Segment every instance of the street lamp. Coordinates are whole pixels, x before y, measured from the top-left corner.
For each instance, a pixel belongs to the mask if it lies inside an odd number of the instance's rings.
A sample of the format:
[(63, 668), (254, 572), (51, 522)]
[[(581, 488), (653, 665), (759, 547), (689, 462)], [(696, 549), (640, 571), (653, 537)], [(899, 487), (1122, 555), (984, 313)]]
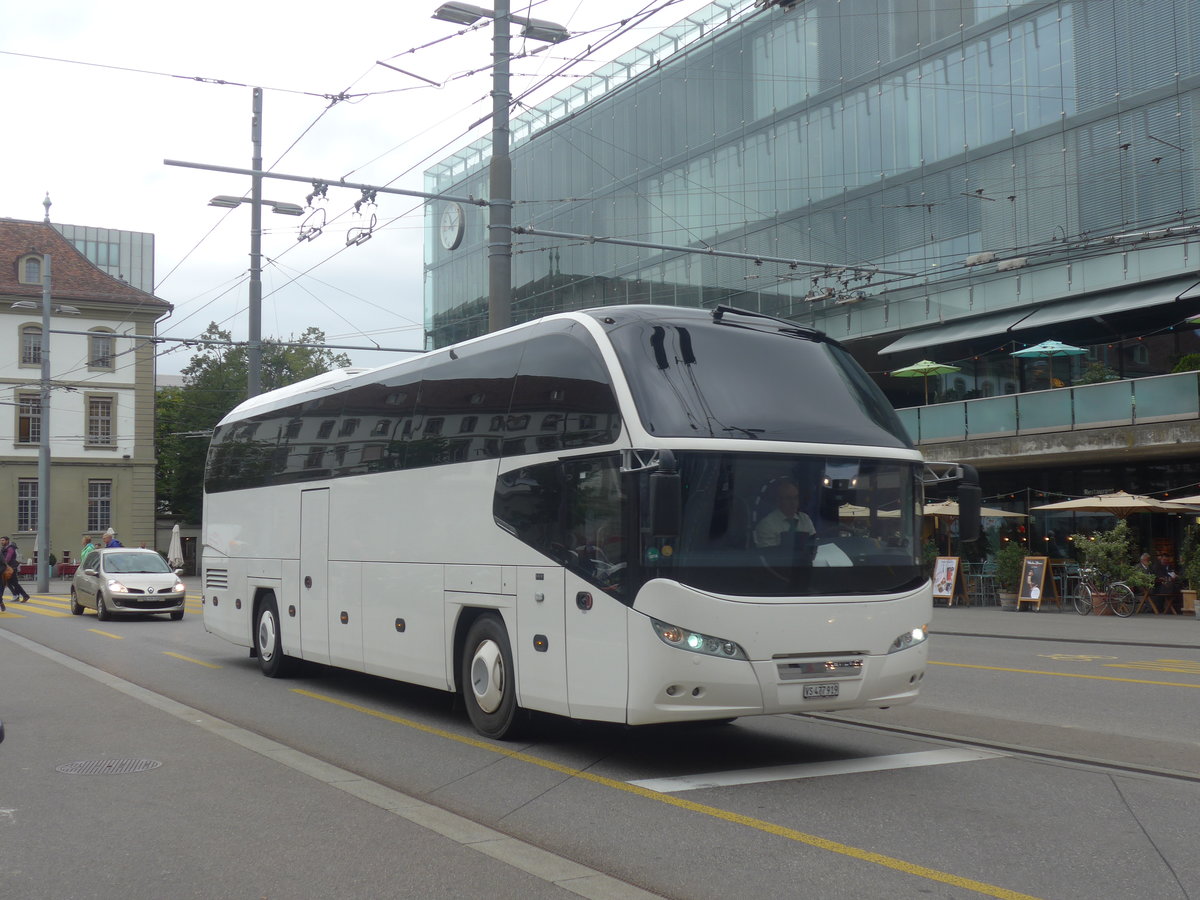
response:
[[(42, 299), (40, 304), (33, 301), (17, 301), (11, 304), (12, 309), (41, 309), (40, 390), (39, 397), (40, 428), (38, 465), (37, 530), (38, 559), (37, 564), (37, 590), (43, 593), (49, 591), (49, 553), (50, 543), (49, 528), (51, 451), (49, 422), (50, 402), (50, 317), (52, 309), (51, 296), (51, 257), (47, 254), (42, 254)], [(79, 315), (81, 311), (74, 306), (63, 305), (53, 308), (54, 312)]]
[(488, 9), (461, 2), (447, 2), (438, 7), (432, 18), (464, 25), (473, 24), (481, 18), (491, 18), (493, 22), (492, 154), (489, 170), (489, 215), (488, 238), (489, 268), (488, 331), (496, 331), (511, 325), (511, 281), (512, 166), (509, 151), (510, 57), (510, 21), (523, 26), (522, 36), (550, 43), (561, 42), (570, 36), (566, 28), (554, 22), (511, 15), (509, 0), (495, 0), (494, 9)]

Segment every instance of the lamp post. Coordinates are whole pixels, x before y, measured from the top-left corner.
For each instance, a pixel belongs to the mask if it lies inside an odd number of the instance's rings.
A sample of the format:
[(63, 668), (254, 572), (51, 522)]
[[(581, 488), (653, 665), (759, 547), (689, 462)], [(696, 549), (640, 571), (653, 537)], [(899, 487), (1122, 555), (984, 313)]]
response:
[[(49, 254), (42, 254), (41, 344), (40, 348), (39, 437), (37, 516), (37, 539), (38, 555), (36, 571), (38, 592), (46, 592), (49, 588), (49, 564), (50, 546), (49, 523), (51, 472), (50, 419), (50, 394), (51, 386), (50, 363), (50, 318), (52, 309), (51, 292), (51, 258)], [(40, 305), (31, 301), (18, 301), (11, 304), (13, 309), (33, 309)], [(72, 306), (59, 306), (54, 311), (62, 313), (79, 314), (79, 310)]]
[(209, 206), (232, 208), (244, 202), (251, 203), (251, 233), (247, 357), (247, 399), (261, 393), (262, 352), (261, 339), (261, 238), (262, 234), (261, 209), (264, 204), (271, 206), (274, 213), (296, 216), (303, 215), (304, 208), (296, 204), (265, 200), (262, 196), (262, 165), (261, 150), (262, 128), (262, 88), (254, 87), (253, 91), (252, 118), (252, 181), (250, 198), (221, 195), (210, 199)]
[(447, 2), (438, 7), (432, 18), (469, 25), (484, 17), (493, 19), (492, 152), (489, 168), (488, 284), (488, 331), (496, 331), (511, 325), (512, 207), (512, 166), (509, 151), (510, 57), (510, 21), (523, 25), (522, 36), (551, 43), (557, 43), (570, 37), (565, 27), (549, 21), (511, 15), (509, 0), (496, 0), (491, 10), (459, 2)]

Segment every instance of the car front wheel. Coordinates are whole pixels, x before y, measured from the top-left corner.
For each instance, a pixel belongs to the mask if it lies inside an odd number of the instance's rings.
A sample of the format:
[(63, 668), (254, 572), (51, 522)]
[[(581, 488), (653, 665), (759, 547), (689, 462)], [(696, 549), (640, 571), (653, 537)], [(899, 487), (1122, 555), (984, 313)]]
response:
[(82, 615), (83, 611), (83, 606), (78, 601), (76, 590), (74, 586), (72, 586), (70, 592), (70, 610), (71, 614), (77, 616)]
[(96, 600), (96, 605), (97, 617), (99, 621), (107, 621), (111, 619), (111, 614), (106, 605), (102, 591), (97, 593)]

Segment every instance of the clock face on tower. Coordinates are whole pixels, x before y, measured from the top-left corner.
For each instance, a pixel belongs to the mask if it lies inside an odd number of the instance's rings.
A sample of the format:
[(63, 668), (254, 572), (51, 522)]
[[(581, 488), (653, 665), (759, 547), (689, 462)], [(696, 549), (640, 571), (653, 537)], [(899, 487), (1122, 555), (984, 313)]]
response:
[(447, 250), (454, 250), (461, 244), (464, 230), (464, 215), (462, 207), (457, 203), (452, 202), (446, 204), (443, 209), (439, 229), (441, 245)]

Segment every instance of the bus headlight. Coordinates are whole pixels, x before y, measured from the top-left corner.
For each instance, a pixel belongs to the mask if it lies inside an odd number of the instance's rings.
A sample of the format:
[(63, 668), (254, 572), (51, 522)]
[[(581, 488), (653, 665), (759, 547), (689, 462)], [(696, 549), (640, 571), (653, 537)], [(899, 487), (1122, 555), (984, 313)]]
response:
[(659, 638), (667, 645), (679, 649), (721, 658), (748, 660), (746, 653), (737, 643), (722, 638), (691, 631), (651, 618), (652, 625)]
[(922, 643), (927, 640), (928, 628), (927, 624), (920, 627), (912, 629), (901, 634), (893, 641), (889, 649), (888, 653), (895, 653), (912, 647)]

